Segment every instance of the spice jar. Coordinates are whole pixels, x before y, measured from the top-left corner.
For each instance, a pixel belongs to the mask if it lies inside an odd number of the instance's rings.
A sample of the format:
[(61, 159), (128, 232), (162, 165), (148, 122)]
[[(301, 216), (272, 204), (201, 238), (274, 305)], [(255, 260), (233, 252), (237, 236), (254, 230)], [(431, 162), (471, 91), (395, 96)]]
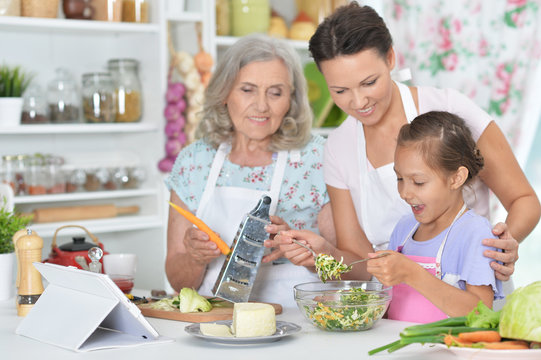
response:
[(113, 122), (115, 119), (115, 100), (113, 80), (110, 73), (88, 73), (83, 75), (83, 87), (82, 91), (83, 103), (83, 111), (86, 122), (93, 123)]
[(20, 16), (21, 12), (21, 7), (20, 0), (0, 0), (0, 16)]
[(104, 21), (119, 22), (122, 20), (122, 0), (91, 0), (91, 4), (94, 11), (92, 18), (92, 20)]
[(116, 122), (135, 122), (141, 120), (142, 105), (141, 86), (138, 75), (138, 61), (133, 59), (113, 59), (108, 61), (108, 68), (112, 75), (115, 88), (116, 102)]
[(27, 179), (26, 178), (27, 183), (28, 195), (41, 195), (46, 194), (46, 176), (44, 164), (44, 158), (41, 154), (37, 154), (28, 158), (28, 164), (26, 173)]
[(59, 0), (21, 0), (21, 15), (24, 16), (33, 17), (56, 18), (57, 16), (59, 5)]
[(66, 184), (66, 192), (70, 192), (69, 193), (83, 190), (83, 185), (85, 184), (86, 180), (86, 175), (84, 170), (82, 169), (75, 169), (68, 173)]
[(64, 173), (62, 167), (64, 163), (64, 159), (59, 156), (49, 155), (45, 157), (44, 163), (44, 167), (46, 175), (46, 191), (48, 194), (65, 193), (66, 191), (66, 182)]
[(252, 33), (266, 33), (269, 27), (271, 14), (270, 5), (268, 0), (231, 0), (231, 30), (233, 36), (243, 36)]
[(55, 72), (55, 77), (48, 85), (48, 94), (47, 99), (49, 106), (49, 114), (51, 123), (71, 123), (78, 122), (79, 120), (80, 98), (76, 83), (68, 70), (59, 67)]
[(145, 0), (123, 0), (122, 7), (122, 22), (130, 22), (147, 23), (149, 19), (149, 14), (148, 16), (149, 8), (149, 1)]
[(21, 119), (21, 124), (43, 124), (49, 122), (47, 111), (47, 105), (44, 94), (40, 86), (36, 84), (33, 84), (28, 87), (23, 96), (23, 105)]
[(90, 5), (92, 0), (63, 0), (62, 8), (66, 19), (82, 19), (87, 20), (91, 18), (94, 12), (94, 8)]
[(230, 7), (229, 0), (216, 0), (216, 34), (219, 36), (226, 36), (230, 35)]
[(2, 157), (3, 175), (3, 182), (9, 184), (12, 188), (15, 195), (24, 195), (27, 193), (26, 176), (26, 169), (28, 157), (27, 155), (6, 155)]

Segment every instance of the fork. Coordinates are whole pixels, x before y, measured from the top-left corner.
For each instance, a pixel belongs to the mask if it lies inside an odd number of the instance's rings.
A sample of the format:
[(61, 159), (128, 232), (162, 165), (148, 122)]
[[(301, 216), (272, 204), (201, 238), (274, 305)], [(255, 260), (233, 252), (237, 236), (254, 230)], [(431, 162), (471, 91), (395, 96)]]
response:
[[(369, 260), (384, 257), (390, 254), (391, 253), (382, 253), (372, 258), (367, 258), (354, 261), (351, 264), (347, 265), (350, 267), (355, 264), (361, 263)], [(312, 249), (306, 245), (305, 245), (294, 239), (292, 239), (293, 242), (298, 245), (302, 247), (303, 247), (311, 252), (314, 258), (314, 260), (318, 256), (313, 249)]]

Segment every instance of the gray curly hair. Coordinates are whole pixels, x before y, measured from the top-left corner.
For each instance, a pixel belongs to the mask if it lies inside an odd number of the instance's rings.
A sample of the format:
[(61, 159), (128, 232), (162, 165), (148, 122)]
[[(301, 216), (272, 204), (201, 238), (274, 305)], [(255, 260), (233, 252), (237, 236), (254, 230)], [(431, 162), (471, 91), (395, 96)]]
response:
[(282, 60), (288, 69), (292, 87), (291, 102), (290, 107), (279, 128), (271, 137), (269, 151), (289, 150), (302, 147), (311, 139), (312, 113), (308, 100), (306, 82), (298, 54), (286, 42), (259, 34), (254, 34), (242, 38), (230, 47), (220, 59), (205, 92), (205, 97), (201, 119), (196, 134), (197, 138), (204, 138), (208, 143), (217, 148), (220, 143), (231, 140), (235, 131), (225, 103), (230, 93), (241, 68), (253, 62), (264, 61), (270, 61), (276, 59)]

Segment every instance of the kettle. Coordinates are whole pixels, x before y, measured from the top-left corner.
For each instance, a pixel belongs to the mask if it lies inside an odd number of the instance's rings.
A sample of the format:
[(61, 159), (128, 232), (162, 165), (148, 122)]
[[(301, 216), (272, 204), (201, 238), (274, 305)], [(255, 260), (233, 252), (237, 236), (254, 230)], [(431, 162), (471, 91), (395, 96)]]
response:
[[(52, 240), (51, 251), (48, 258), (43, 261), (45, 263), (51, 263), (66, 266), (72, 266), (83, 269), (83, 267), (78, 260), (83, 258), (87, 265), (91, 260), (88, 255), (88, 250), (93, 247), (98, 246), (103, 250), (103, 244), (99, 242), (97, 237), (90, 232), (85, 227), (77, 225), (66, 225), (58, 228), (55, 232)], [(56, 243), (56, 237), (59, 231), (69, 227), (76, 227), (84, 230), (92, 240), (95, 243), (86, 242), (84, 237), (80, 236), (73, 237), (72, 243), (67, 243), (58, 247)], [(104, 255), (109, 253), (103, 251)]]

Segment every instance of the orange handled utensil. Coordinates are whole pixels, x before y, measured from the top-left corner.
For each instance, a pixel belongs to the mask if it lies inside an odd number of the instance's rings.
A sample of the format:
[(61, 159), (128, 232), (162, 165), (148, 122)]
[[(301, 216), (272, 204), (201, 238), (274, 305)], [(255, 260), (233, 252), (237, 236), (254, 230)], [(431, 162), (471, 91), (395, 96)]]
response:
[(224, 255), (228, 255), (231, 251), (228, 245), (214, 232), (200, 219), (187, 210), (186, 210), (171, 202), (169, 203), (172, 207), (189, 221), (196, 226), (202, 231), (206, 233), (209, 237), (211, 241), (213, 241)]

